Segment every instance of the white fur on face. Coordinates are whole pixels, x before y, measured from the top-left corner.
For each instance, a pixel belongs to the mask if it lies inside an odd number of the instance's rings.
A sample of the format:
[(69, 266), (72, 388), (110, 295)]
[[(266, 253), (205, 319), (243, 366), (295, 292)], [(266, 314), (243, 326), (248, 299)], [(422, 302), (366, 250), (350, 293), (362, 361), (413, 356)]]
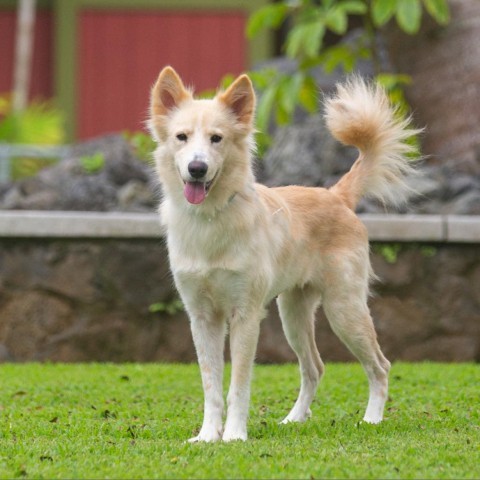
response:
[[(193, 100), (173, 113), (168, 131), (168, 141), (174, 154), (175, 165), (184, 183), (193, 180), (188, 170), (188, 165), (195, 160), (200, 160), (209, 165), (205, 180), (210, 183), (222, 168), (228, 142), (228, 130), (229, 116), (224, 110), (218, 108), (218, 103), (214, 100)], [(211, 140), (214, 136), (222, 138), (218, 143)]]

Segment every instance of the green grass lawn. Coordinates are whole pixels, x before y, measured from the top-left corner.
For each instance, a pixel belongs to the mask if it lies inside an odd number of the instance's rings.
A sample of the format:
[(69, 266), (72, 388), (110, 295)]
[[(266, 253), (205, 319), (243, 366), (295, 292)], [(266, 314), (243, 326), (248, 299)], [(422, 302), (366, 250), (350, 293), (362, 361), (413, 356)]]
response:
[(295, 401), (298, 385), (297, 366), (256, 366), (254, 379), (248, 442), (241, 442), (191, 445), (185, 442), (200, 427), (203, 400), (197, 365), (82, 364), (78, 365), (50, 364), (0, 365), (0, 478), (362, 478), (480, 478), (480, 366), (471, 364), (396, 364), (392, 367), (390, 396), (384, 422), (376, 426), (360, 423), (367, 400), (366, 378), (358, 364), (329, 364), (312, 410), (313, 418), (305, 424), (277, 425)]

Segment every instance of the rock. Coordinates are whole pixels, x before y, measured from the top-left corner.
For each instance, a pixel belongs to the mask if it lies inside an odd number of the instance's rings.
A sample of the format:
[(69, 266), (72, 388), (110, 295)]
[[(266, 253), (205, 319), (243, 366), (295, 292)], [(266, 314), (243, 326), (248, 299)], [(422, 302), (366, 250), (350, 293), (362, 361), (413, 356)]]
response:
[(421, 361), (427, 358), (432, 361), (468, 362), (478, 357), (479, 352), (478, 347), (478, 343), (476, 339), (465, 335), (453, 336), (435, 337), (424, 341), (420, 343), (414, 343), (406, 347), (402, 355), (401, 359), (416, 362)]
[(357, 155), (354, 149), (343, 146), (332, 138), (325, 126), (323, 120), (320, 116), (312, 116), (300, 125), (294, 125), (277, 132), (272, 148), (267, 152), (263, 160), (264, 176), (264, 182), (269, 186), (292, 185), (323, 186), (334, 177), (338, 177), (349, 169)]
[(405, 180), (412, 192), (410, 200), (411, 204), (418, 204), (430, 201), (441, 197), (444, 186), (443, 182), (431, 176), (427, 176), (425, 171), (420, 171), (418, 176), (411, 176)]
[(440, 207), (440, 212), (444, 214), (469, 215), (480, 215), (480, 188), (476, 189), (468, 190), (463, 193), (459, 195), (453, 200), (445, 204)]
[(7, 362), (11, 362), (15, 360), (7, 348), (4, 344), (0, 344), (0, 363)]
[(2, 318), (11, 320), (0, 324), (0, 337), (13, 358), (24, 361), (40, 360), (42, 355), (42, 347), (48, 340), (49, 336), (71, 324), (74, 320), (70, 306), (65, 302), (45, 293), (32, 291), (21, 293), (13, 293), (2, 309)]
[[(341, 176), (348, 171), (357, 156), (356, 150), (339, 144), (326, 129), (321, 116), (317, 115), (277, 131), (271, 147), (267, 152), (263, 160), (261, 182), (271, 186), (289, 185), (294, 184), (299, 185), (329, 187), (338, 181)], [(361, 199), (356, 212), (363, 213), (385, 213), (389, 212), (402, 213), (470, 215), (480, 214), (480, 175), (467, 175), (461, 171), (457, 171), (450, 165), (429, 165), (422, 163), (418, 165), (418, 174), (405, 179), (412, 191), (409, 203), (393, 209), (369, 199)]]
[[(418, 272), (416, 267), (422, 259), (420, 249), (412, 249), (403, 252), (402, 261), (396, 261), (392, 263), (386, 262), (380, 253), (373, 254), (371, 260), (373, 269), (378, 279), (373, 285), (373, 291), (378, 287), (382, 288), (382, 292), (385, 293), (385, 289), (397, 289), (411, 285), (413, 282), (418, 281)], [(377, 252), (382, 250), (377, 250), (374, 245), (373, 251)]]
[(5, 189), (2, 193), (2, 205), (3, 209), (14, 209), (19, 207), (24, 199), (24, 197), (20, 191), (16, 186), (9, 189)]
[(448, 189), (450, 197), (456, 197), (471, 191), (476, 191), (480, 190), (480, 179), (472, 175), (468, 176), (460, 173), (456, 175), (454, 174), (451, 179), (447, 184)]
[[(178, 297), (170, 274), (166, 249), (160, 240), (137, 239), (133, 242), (125, 239), (79, 240), (0, 239), (0, 360), (103, 361), (194, 361), (196, 357), (186, 312), (154, 313), (148, 308), (155, 303), (169, 305)], [(369, 304), (382, 348), (390, 360), (480, 361), (480, 253), (477, 245), (437, 245), (435, 251), (426, 255), (418, 246), (404, 245), (399, 249), (397, 261), (391, 264), (383, 258), (380, 251), (373, 247), (372, 262), (382, 281), (375, 283)], [(262, 324), (257, 360), (264, 363), (295, 361), (295, 357), (284, 336), (275, 303), (271, 304), (267, 318)], [(319, 309), (316, 325), (316, 340), (324, 361), (350, 361), (354, 358), (332, 331), (323, 313)]]
[[(42, 170), (36, 177), (23, 179), (0, 188), (0, 209), (70, 210), (75, 211), (154, 211), (158, 202), (152, 168), (135, 157), (130, 146), (121, 135), (110, 135), (79, 144), (73, 147), (68, 157), (52, 167)], [(85, 166), (85, 162), (100, 153), (98, 163), (89, 171)], [(131, 182), (136, 185), (135, 191), (130, 190), (127, 202), (124, 187)]]
[(152, 187), (145, 183), (138, 180), (133, 179), (124, 184), (117, 192), (118, 205), (122, 211), (135, 211), (140, 212), (149, 209), (153, 211), (157, 208), (159, 201), (152, 193)]

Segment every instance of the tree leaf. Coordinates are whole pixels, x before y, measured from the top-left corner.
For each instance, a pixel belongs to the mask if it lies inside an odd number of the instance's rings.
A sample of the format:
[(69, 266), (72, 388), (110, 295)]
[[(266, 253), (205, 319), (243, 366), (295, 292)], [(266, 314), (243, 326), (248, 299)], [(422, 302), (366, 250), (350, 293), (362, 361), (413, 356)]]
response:
[(360, 15), (366, 13), (368, 9), (366, 4), (361, 0), (348, 0), (341, 2), (339, 5), (346, 13), (351, 14), (356, 14)]
[(276, 122), (279, 126), (283, 126), (287, 125), (290, 121), (291, 117), (291, 114), (290, 114), (286, 111), (281, 103), (279, 103), (278, 105), (277, 103), (276, 113), (276, 117), (275, 115)]
[(308, 75), (303, 78), (303, 82), (298, 95), (299, 103), (310, 113), (315, 113), (318, 109), (318, 89), (315, 81), (313, 77)]
[(313, 57), (317, 55), (322, 44), (325, 31), (325, 26), (322, 21), (317, 20), (317, 21), (306, 24), (301, 24), (297, 25), (289, 32), (286, 43), (286, 54), (291, 58), (297, 58), (303, 54), (309, 57)]
[(264, 68), (259, 71), (250, 71), (249, 74), (250, 78), (254, 84), (256, 88), (263, 91), (265, 89), (278, 77), (278, 71), (274, 68)]
[(424, 5), (428, 13), (441, 25), (445, 25), (449, 22), (450, 18), (450, 14), (447, 0), (423, 0)]
[(397, 0), (373, 0), (371, 7), (372, 19), (375, 25), (375, 26), (379, 27), (384, 25), (391, 19), (394, 14), (396, 10), (397, 4)]
[(418, 32), (420, 26), (422, 11), (421, 6), (419, 0), (398, 0), (397, 8), (396, 13), (396, 17), (398, 24), (402, 29), (405, 32), (412, 35)]
[(326, 23), (327, 27), (335, 33), (342, 35), (346, 32), (348, 22), (347, 21), (347, 12), (341, 8), (340, 5), (335, 8), (330, 9), (327, 14), (326, 19)]
[(268, 130), (268, 126), (273, 106), (277, 93), (277, 85), (278, 84), (274, 83), (265, 89), (260, 97), (257, 109), (256, 121), (257, 127), (260, 131), (266, 132)]
[(309, 32), (310, 40), (306, 45), (305, 52), (307, 56), (312, 57), (317, 56), (322, 46), (325, 33), (325, 25), (321, 22), (317, 21), (312, 27)]
[(403, 74), (379, 73), (375, 78), (377, 82), (387, 90), (391, 90), (400, 86), (411, 85), (412, 81), (412, 77), (408, 75)]
[(246, 32), (248, 38), (253, 38), (261, 30), (265, 28), (278, 28), (285, 19), (289, 9), (288, 5), (282, 2), (283, 3), (278, 3), (267, 5), (257, 11), (251, 15), (247, 23)]
[(349, 46), (344, 44), (339, 44), (341, 45), (336, 45), (325, 50), (322, 56), (322, 61), (324, 68), (327, 73), (332, 73), (335, 69), (341, 65), (345, 72), (350, 72), (354, 69), (356, 62), (356, 58), (355, 54)]
[(281, 102), (284, 109), (286, 113), (290, 116), (293, 114), (295, 107), (297, 103), (299, 92), (303, 82), (303, 73), (298, 72), (291, 76), (285, 77), (285, 81), (281, 83), (279, 90), (281, 97)]

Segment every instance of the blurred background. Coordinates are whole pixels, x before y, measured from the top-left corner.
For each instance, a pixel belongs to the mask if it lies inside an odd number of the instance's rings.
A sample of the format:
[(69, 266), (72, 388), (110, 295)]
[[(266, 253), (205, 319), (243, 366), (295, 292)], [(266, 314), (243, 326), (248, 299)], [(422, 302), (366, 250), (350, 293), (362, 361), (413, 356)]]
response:
[[(389, 359), (420, 360), (479, 361), (480, 349), (480, 0), (0, 0), (0, 360), (142, 360), (191, 360), (195, 358), (187, 320), (168, 272), (168, 263), (155, 211), (161, 194), (153, 170), (151, 153), (155, 147), (145, 128), (150, 89), (163, 66), (170, 64), (199, 95), (211, 96), (245, 70), (252, 77), (258, 96), (257, 174), (260, 181), (270, 186), (297, 184), (328, 187), (349, 169), (357, 153), (336, 143), (326, 131), (321, 114), (322, 96), (333, 91), (335, 84), (353, 73), (375, 80), (386, 89), (400, 116), (412, 115), (414, 125), (426, 130), (412, 140), (422, 158), (419, 168), (422, 174), (408, 181), (417, 195), (397, 212), (388, 212), (383, 205), (364, 200), (358, 210), (371, 232), (373, 266), (383, 280), (375, 285), (371, 305), (382, 345)], [(274, 306), (262, 328), (258, 359), (266, 363), (295, 359), (282, 335)], [(336, 339), (320, 312), (316, 340), (325, 359), (351, 360), (350, 354)]]
[[(56, 105), (64, 115), (66, 136), (69, 141), (83, 139), (108, 132), (142, 129), (147, 114), (148, 92), (163, 65), (172, 64), (188, 83), (196, 86), (197, 92), (216, 88), (221, 78), (228, 73), (237, 74), (248, 69), (255, 63), (268, 57), (272, 52), (270, 42), (246, 42), (245, 28), (249, 13), (263, 3), (258, 1), (101, 1), (49, 1), (37, 0), (34, 15), (31, 61), (31, 75), (27, 98), (55, 99)], [(15, 50), (15, 43), (18, 39), (17, 19), (21, 2), (2, 0), (0, 4), (0, 53), (2, 60), (0, 75), (0, 92), (12, 92), (14, 87)]]

